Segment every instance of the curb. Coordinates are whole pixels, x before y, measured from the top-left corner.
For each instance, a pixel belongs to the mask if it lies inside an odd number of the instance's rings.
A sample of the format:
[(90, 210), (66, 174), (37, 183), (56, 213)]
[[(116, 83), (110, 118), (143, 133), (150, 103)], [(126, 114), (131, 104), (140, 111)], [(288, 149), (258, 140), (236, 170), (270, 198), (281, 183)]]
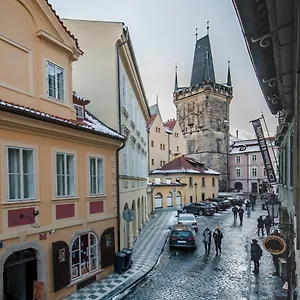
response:
[[(115, 294), (112, 292), (102, 298), (103, 300), (108, 299), (112, 299), (119, 300), (125, 297), (128, 294), (121, 296), (121, 294), (122, 294), (127, 290), (133, 288), (138, 285), (141, 281), (143, 281), (148, 274), (158, 265), (160, 257), (162, 254), (164, 250), (168, 238), (168, 234), (165, 240), (157, 258), (155, 261), (155, 264), (146, 272), (140, 277), (133, 282), (127, 286), (125, 287), (117, 293)], [(120, 295), (121, 297), (122, 298), (118, 298)], [(110, 298), (107, 298), (108, 297)]]

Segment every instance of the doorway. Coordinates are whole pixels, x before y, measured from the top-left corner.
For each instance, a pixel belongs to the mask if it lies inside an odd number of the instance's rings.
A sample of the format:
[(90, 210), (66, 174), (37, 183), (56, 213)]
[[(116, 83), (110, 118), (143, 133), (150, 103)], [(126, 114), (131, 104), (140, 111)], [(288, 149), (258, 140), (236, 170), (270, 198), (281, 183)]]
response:
[(31, 248), (15, 252), (8, 257), (4, 265), (4, 272), (3, 283), (5, 299), (8, 300), (33, 300), (33, 289), (34, 281), (37, 280), (37, 260), (35, 251)]

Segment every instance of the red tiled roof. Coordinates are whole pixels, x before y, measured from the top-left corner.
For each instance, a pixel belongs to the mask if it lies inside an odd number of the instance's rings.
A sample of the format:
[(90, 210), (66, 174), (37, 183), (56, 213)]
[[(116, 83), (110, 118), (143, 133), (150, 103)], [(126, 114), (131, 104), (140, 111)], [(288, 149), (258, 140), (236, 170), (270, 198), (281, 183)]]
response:
[(151, 115), (151, 117), (147, 120), (146, 124), (146, 128), (149, 129), (154, 121), (157, 115), (158, 114), (155, 114)]
[(87, 111), (86, 111), (85, 115), (85, 119), (67, 119), (36, 110), (32, 108), (23, 106), (10, 102), (4, 101), (0, 99), (0, 110), (4, 110), (22, 115), (29, 117), (38, 119), (54, 123), (58, 123), (65, 126), (69, 125), (73, 126), (78, 129), (84, 129), (89, 131), (93, 133), (97, 133), (104, 136), (108, 136), (117, 139), (122, 140), (125, 138), (112, 129), (108, 127), (100, 121), (97, 118)]
[(81, 53), (81, 54), (85, 53), (80, 49), (79, 45), (78, 40), (67, 28), (56, 12), (56, 11), (53, 7), (49, 2), (50, 1), (46, 0), (45, 1), (51, 9), (54, 14), (58, 20), (61, 24), (64, 29), (75, 42), (77, 47)]
[(172, 120), (169, 120), (164, 123), (164, 127), (169, 128), (170, 130), (174, 130), (173, 129), (176, 123), (176, 120), (174, 119), (170, 119)]
[(78, 96), (74, 90), (73, 93), (73, 103), (82, 105), (84, 106), (90, 103), (90, 101), (83, 97), (80, 97), (79, 94)]
[(182, 173), (205, 174), (212, 175), (219, 175), (221, 174), (216, 171), (212, 170), (208, 168), (201, 163), (192, 158), (186, 157), (187, 156), (182, 156), (166, 164), (160, 168), (152, 171), (151, 174), (167, 174), (171, 173), (175, 174)]

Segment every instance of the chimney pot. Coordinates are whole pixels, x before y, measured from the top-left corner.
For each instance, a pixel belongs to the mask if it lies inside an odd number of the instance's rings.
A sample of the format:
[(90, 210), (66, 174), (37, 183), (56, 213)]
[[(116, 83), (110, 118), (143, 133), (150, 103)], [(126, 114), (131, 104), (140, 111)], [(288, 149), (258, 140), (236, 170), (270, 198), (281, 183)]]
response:
[(240, 137), (238, 135), (238, 130), (236, 130), (236, 138)]

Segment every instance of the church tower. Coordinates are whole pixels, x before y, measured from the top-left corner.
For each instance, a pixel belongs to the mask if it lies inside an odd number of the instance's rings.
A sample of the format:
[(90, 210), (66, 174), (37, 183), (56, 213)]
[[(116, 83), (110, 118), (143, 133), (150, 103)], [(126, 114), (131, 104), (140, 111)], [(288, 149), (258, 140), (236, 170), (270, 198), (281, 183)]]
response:
[(229, 106), (233, 96), (233, 90), (231, 84), (230, 64), (228, 61), (227, 82), (222, 84), (216, 83), (211, 47), (208, 32), (209, 28), (207, 25), (207, 35), (197, 40), (197, 32), (196, 35), (196, 43), (190, 85), (189, 87), (178, 87), (177, 68), (176, 65), (173, 99), (177, 112), (177, 118), (187, 143), (187, 150), (188, 156), (193, 158), (220, 173), (219, 191), (224, 191), (229, 188), (228, 168), (229, 146)]

